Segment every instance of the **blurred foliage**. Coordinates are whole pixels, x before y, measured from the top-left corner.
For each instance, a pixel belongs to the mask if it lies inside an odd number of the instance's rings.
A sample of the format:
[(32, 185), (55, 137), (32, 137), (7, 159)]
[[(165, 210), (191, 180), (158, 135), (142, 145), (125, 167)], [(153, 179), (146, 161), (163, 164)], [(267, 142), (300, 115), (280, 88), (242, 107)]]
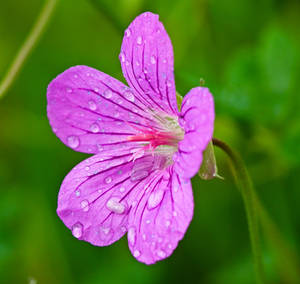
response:
[[(169, 259), (149, 267), (136, 261), (128, 252), (126, 238), (109, 247), (98, 248), (76, 240), (55, 214), (57, 193), (62, 179), (72, 167), (87, 156), (66, 148), (51, 131), (46, 115), (46, 86), (59, 73), (73, 65), (84, 64), (97, 68), (123, 81), (118, 57), (124, 29), (139, 13), (148, 10), (159, 14), (173, 42), (175, 57), (175, 75), (178, 93), (185, 94), (192, 87), (199, 85), (199, 81), (202, 77), (215, 96), (216, 110), (215, 136), (225, 141), (240, 152), (248, 165), (258, 192), (271, 215), (297, 254), (300, 244), (300, 189), (298, 178), (300, 174), (300, 97), (297, 83), (300, 76), (300, 2), (296, 0), (264, 0), (260, 1), (246, 0), (169, 0), (165, 1), (127, 0), (66, 0), (61, 2), (47, 32), (27, 62), (18, 79), (0, 104), (0, 283), (59, 283), (189, 283), (226, 284), (230, 283), (249, 284), (254, 283), (252, 259), (245, 215), (240, 196), (233, 184), (225, 157), (216, 150), (219, 172), (226, 180), (200, 181), (198, 177), (194, 177), (195, 209), (194, 219), (184, 239)], [(39, 0), (24, 1), (15, 0), (0, 2), (0, 77), (2, 77), (29, 30), (43, 3)], [(276, 266), (278, 260), (268, 245), (264, 242), (264, 260), (271, 283), (285, 283)]]

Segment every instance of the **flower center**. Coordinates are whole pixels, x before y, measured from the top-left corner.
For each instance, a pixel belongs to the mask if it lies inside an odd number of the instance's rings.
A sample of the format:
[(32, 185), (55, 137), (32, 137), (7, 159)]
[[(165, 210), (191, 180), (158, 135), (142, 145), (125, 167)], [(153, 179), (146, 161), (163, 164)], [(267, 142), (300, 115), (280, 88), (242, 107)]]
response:
[(166, 116), (155, 116), (159, 124), (161, 129), (158, 130), (153, 128), (149, 129), (138, 129), (139, 133), (127, 137), (127, 141), (140, 142), (144, 145), (143, 150), (147, 150), (154, 151), (157, 153), (163, 153), (171, 155), (178, 150), (178, 142), (182, 140), (184, 136), (184, 130), (179, 126), (177, 118)]

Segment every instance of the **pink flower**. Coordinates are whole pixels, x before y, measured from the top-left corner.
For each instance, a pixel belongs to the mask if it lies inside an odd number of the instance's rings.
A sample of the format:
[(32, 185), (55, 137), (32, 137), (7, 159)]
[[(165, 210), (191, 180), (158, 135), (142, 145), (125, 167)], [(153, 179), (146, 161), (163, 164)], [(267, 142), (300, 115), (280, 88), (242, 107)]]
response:
[(128, 83), (129, 87), (108, 75), (87, 66), (75, 66), (62, 73), (49, 84), (47, 93), (48, 103), (47, 112), (53, 131), (66, 145), (77, 151), (94, 155), (77, 165), (65, 178), (59, 192), (57, 213), (66, 226), (72, 231), (73, 236), (97, 246), (107, 246), (118, 240), (127, 232), (129, 247), (135, 258), (147, 264), (152, 264), (169, 256), (183, 237), (193, 216), (193, 197), (190, 179), (199, 169), (202, 159), (202, 152), (212, 138), (214, 118), (214, 106), (212, 96), (207, 88), (200, 87), (192, 88), (184, 98), (180, 113), (177, 107), (173, 69), (173, 53), (171, 41), (157, 15), (147, 12), (137, 17), (126, 30), (121, 49), (120, 57), (123, 73)]

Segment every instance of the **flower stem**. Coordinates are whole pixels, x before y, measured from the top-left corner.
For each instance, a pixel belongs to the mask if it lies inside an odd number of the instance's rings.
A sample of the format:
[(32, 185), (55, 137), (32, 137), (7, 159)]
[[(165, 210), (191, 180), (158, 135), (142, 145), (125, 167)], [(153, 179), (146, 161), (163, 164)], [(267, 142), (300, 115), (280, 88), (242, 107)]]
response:
[(258, 284), (265, 283), (264, 271), (262, 261), (262, 257), (260, 240), (258, 224), (258, 217), (257, 198), (253, 186), (252, 182), (243, 161), (238, 154), (233, 151), (227, 144), (219, 140), (214, 138), (213, 140), (213, 144), (218, 147), (222, 149), (229, 157), (231, 161), (232, 171), (237, 185), (241, 193), (245, 207), (248, 222), (248, 226), (250, 237), (251, 244), (254, 260), (254, 264), (256, 275), (256, 280)]
[(32, 29), (18, 52), (3, 78), (0, 84), (0, 99), (4, 97), (5, 93), (6, 93), (14, 81), (17, 77), (23, 66), (26, 60), (43, 33), (55, 9), (58, 0), (47, 0), (40, 13)]

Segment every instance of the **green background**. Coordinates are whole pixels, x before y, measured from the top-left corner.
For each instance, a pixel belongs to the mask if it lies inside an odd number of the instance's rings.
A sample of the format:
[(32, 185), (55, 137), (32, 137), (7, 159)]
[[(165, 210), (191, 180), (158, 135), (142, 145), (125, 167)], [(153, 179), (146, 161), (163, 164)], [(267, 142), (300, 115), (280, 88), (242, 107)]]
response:
[[(71, 66), (80, 64), (89, 65), (124, 81), (118, 58), (124, 29), (140, 13), (147, 10), (159, 14), (171, 38), (174, 47), (176, 87), (179, 93), (184, 94), (191, 88), (198, 85), (201, 77), (214, 95), (216, 107), (215, 136), (225, 141), (241, 153), (249, 169), (259, 195), (292, 250), (298, 253), (300, 245), (300, 188), (298, 179), (300, 175), (300, 97), (299, 90), (300, 68), (300, 2), (295, 0), (230, 0), (149, 1), (139, 0), (65, 0), (60, 2), (48, 28), (12, 87), (0, 103), (0, 283), (132, 283), (166, 283), (249, 284), (254, 283), (253, 265), (245, 213), (240, 194), (234, 186), (225, 156), (217, 150), (219, 172), (226, 180), (201, 181), (196, 176), (193, 180), (195, 203), (194, 218), (185, 237), (171, 257), (152, 266), (147, 266), (136, 261), (128, 251), (126, 237), (108, 247), (95, 247), (75, 239), (56, 215), (57, 194), (62, 180), (71, 168), (87, 156), (73, 151), (62, 144), (51, 131), (46, 114), (46, 86), (55, 76)], [(0, 2), (0, 79), (3, 75), (28, 33), (44, 2), (39, 0), (13, 0)], [(272, 246), (264, 238), (263, 245), (263, 257), (267, 275), (271, 283), (296, 283), (287, 280), (284, 267), (289, 260), (275, 254)]]

